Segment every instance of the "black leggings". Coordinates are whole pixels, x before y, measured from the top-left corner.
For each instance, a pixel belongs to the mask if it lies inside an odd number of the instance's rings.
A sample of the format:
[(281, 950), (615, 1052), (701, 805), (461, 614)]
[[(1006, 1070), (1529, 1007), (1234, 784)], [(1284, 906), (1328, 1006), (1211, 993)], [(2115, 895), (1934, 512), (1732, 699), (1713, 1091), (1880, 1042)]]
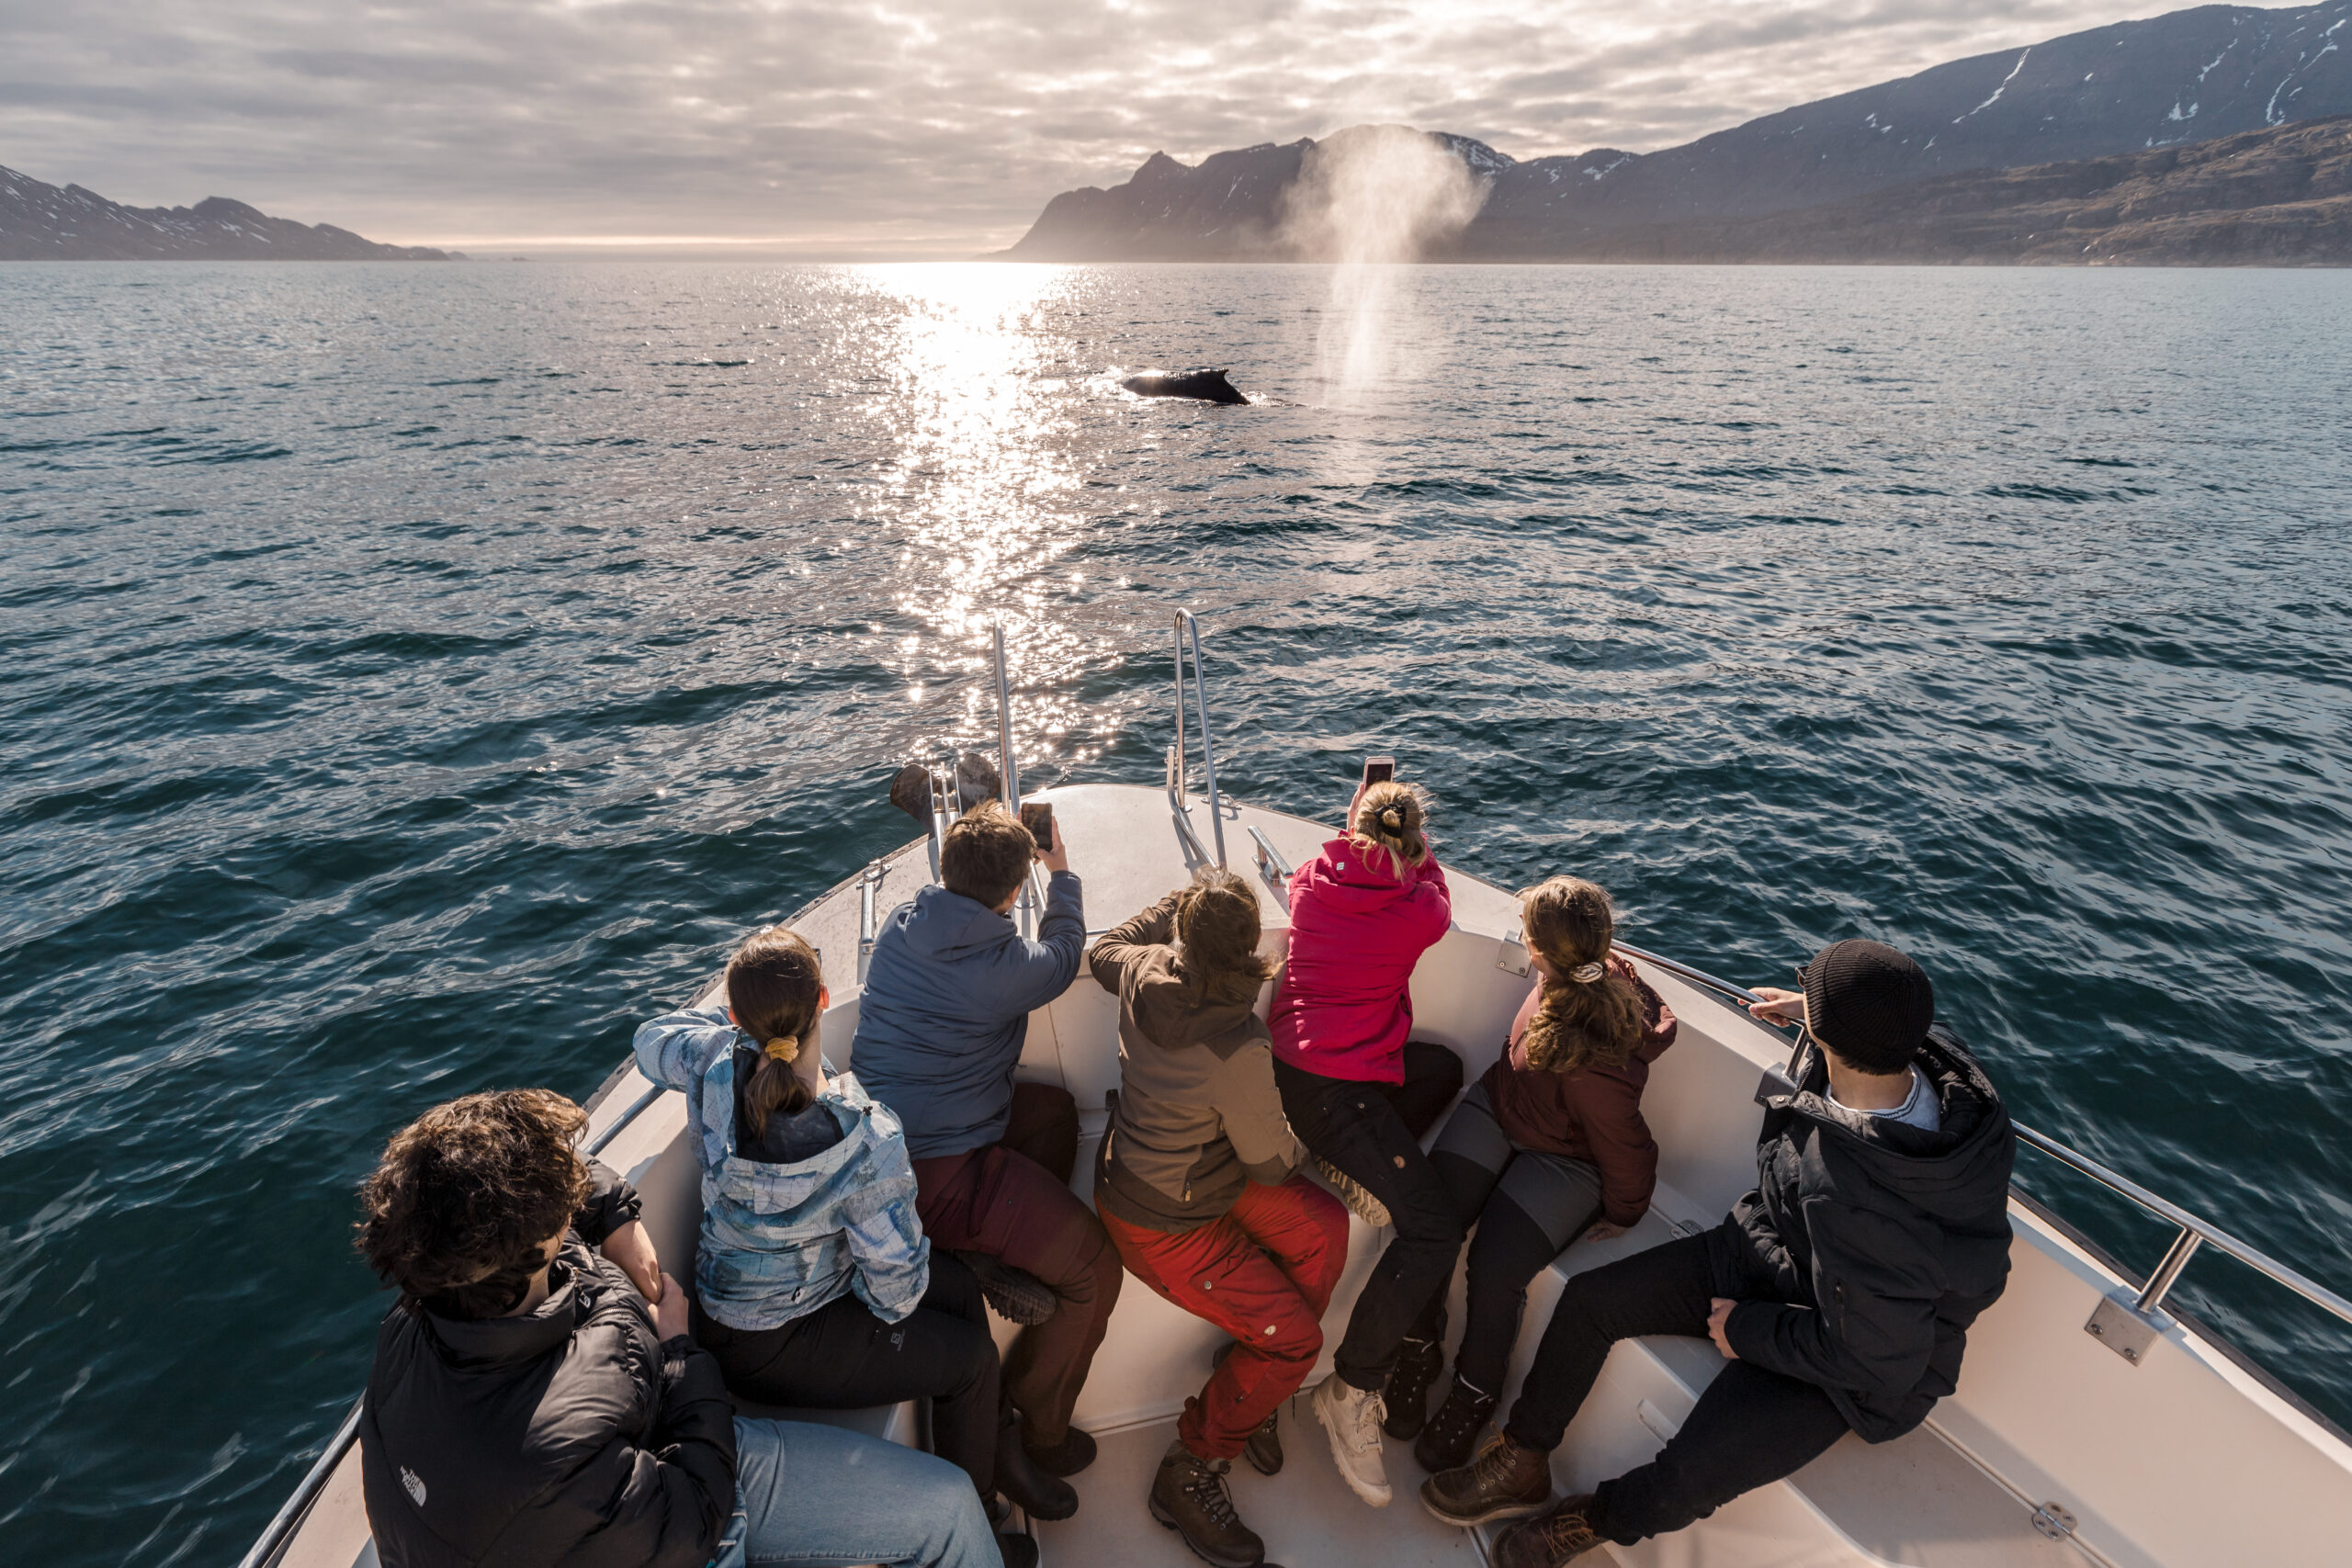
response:
[[(1790, 1474), (1823, 1452), (1850, 1428), (1826, 1392), (1816, 1385), (1734, 1359), (1706, 1388), (1679, 1430), (1651, 1461), (1598, 1487), (1589, 1523), (1605, 1539), (1623, 1545), (1684, 1528), (1736, 1496)], [(1713, 1296), (1731, 1293), (1730, 1271), (1713, 1253), (1715, 1238), (1704, 1235), (1669, 1242), (1569, 1279), (1504, 1429), (1515, 1443), (1547, 1452), (1555, 1448), (1596, 1382), (1612, 1345), (1619, 1339), (1655, 1333), (1704, 1337)]]
[(1403, 1341), (1430, 1297), (1449, 1280), (1464, 1233), (1448, 1189), (1419, 1145), (1461, 1087), (1464, 1066), (1451, 1049), (1428, 1042), (1408, 1042), (1403, 1050), (1404, 1082), (1396, 1085), (1329, 1078), (1276, 1061), (1275, 1075), (1287, 1118), (1304, 1145), (1370, 1191), (1390, 1212), (1394, 1235), (1358, 1298), (1334, 1359), (1335, 1371), (1352, 1388), (1384, 1389)]
[(885, 1323), (850, 1293), (775, 1328), (739, 1332), (707, 1317), (696, 1301), (690, 1313), (693, 1337), (718, 1360), (729, 1391), (758, 1404), (820, 1409), (857, 1409), (929, 1397), (933, 1446), (938, 1455), (966, 1471), (983, 1498), (994, 1495), (1000, 1431), (1000, 1364), (978, 1282), (967, 1264), (934, 1247), (931, 1255), (929, 1285), (916, 1311), (897, 1324)]

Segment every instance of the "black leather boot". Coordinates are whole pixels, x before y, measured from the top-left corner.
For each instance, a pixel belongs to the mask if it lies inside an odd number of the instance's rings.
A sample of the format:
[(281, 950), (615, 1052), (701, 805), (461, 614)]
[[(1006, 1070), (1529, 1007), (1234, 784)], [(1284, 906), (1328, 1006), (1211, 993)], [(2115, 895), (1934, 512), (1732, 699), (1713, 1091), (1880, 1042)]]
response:
[(1023, 1452), (1035, 1468), (1050, 1476), (1067, 1477), (1080, 1473), (1092, 1463), (1097, 1455), (1097, 1445), (1090, 1434), (1073, 1426), (1067, 1428), (1065, 1439), (1048, 1449), (1023, 1445)]
[(1434, 1340), (1405, 1339), (1383, 1394), (1385, 1410), (1383, 1430), (1392, 1440), (1406, 1441), (1417, 1438), (1427, 1421), (1429, 1392), (1443, 1362), (1443, 1347)]
[(1171, 1443), (1159, 1467), (1148, 1499), (1149, 1511), (1159, 1522), (1176, 1531), (1194, 1554), (1216, 1568), (1255, 1568), (1264, 1560), (1263, 1541), (1242, 1523), (1234, 1509), (1226, 1482), (1231, 1461), (1207, 1461), (1192, 1454), (1180, 1440)]
[(1446, 1399), (1422, 1432), (1413, 1450), (1417, 1461), (1430, 1475), (1466, 1464), (1498, 1402), (1496, 1394), (1485, 1393), (1464, 1382), (1457, 1372)]
[(1008, 1408), (1002, 1416), (997, 1451), (996, 1479), (999, 1489), (1034, 1519), (1051, 1522), (1072, 1517), (1078, 1507), (1078, 1495), (1069, 1483), (1038, 1468), (1021, 1442), (1019, 1418)]

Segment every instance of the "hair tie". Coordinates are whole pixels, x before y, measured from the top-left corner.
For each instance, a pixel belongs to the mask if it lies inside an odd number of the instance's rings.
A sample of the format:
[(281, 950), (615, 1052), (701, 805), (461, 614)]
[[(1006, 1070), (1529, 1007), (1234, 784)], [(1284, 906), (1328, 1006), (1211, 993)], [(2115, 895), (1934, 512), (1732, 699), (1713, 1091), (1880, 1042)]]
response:
[(766, 1042), (763, 1050), (767, 1059), (790, 1066), (797, 1057), (799, 1043), (796, 1034), (772, 1038)]
[(1402, 818), (1400, 811), (1394, 806), (1382, 809), (1379, 815), (1380, 822), (1392, 831), (1402, 831)]
[(1604, 964), (1599, 962), (1591, 962), (1577, 965), (1569, 971), (1567, 978), (1574, 982), (1581, 984), (1593, 984), (1602, 979), (1607, 972)]

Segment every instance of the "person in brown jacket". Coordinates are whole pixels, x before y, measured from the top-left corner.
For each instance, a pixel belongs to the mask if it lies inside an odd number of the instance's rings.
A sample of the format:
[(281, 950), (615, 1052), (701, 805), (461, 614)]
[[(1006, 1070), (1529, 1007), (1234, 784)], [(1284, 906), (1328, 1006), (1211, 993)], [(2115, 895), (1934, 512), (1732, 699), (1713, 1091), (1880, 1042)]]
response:
[(1305, 1156), (1282, 1108), (1266, 1026), (1252, 1007), (1272, 967), (1257, 951), (1261, 929), (1255, 893), (1234, 873), (1204, 867), (1191, 884), (1103, 936), (1088, 955), (1093, 977), (1120, 998), (1121, 1092), (1098, 1158), (1094, 1191), (1099, 1214), (1125, 1268), (1161, 1296), (1233, 1336), (1200, 1394), (1188, 1401), (1148, 1495), (1150, 1513), (1216, 1568), (1250, 1568), (1263, 1560), (1263, 1543), (1235, 1514), (1226, 1479), (1233, 1458), (1245, 1453), (1261, 1473), (1274, 1474), (1283, 1461), (1275, 1426), (1279, 1408), (1310, 1374), (1322, 1347), (1320, 1322), (1346, 1261), (1348, 1225), (1344, 1206), (1296, 1170)]
[(1622, 1234), (1645, 1214), (1654, 1190), (1658, 1151), (1639, 1106), (1650, 1066), (1671, 1043), (1678, 1027), (1673, 1013), (1623, 957), (1612, 953), (1613, 911), (1606, 892), (1589, 882), (1562, 875), (1522, 894), (1523, 932), (1536, 982), (1514, 1021), (1507, 1051), (1460, 1101), (1430, 1153), (1466, 1225), (1477, 1224), (1468, 1250), (1466, 1321), (1450, 1392), (1435, 1417), (1427, 1417), (1428, 1390), (1442, 1361), (1445, 1308), (1442, 1290), (1409, 1337), (1387, 1393), (1388, 1434), (1400, 1439), (1419, 1434), (1415, 1458), (1430, 1473), (1463, 1464), (1496, 1405), (1531, 1281), (1580, 1235), (1600, 1239)]

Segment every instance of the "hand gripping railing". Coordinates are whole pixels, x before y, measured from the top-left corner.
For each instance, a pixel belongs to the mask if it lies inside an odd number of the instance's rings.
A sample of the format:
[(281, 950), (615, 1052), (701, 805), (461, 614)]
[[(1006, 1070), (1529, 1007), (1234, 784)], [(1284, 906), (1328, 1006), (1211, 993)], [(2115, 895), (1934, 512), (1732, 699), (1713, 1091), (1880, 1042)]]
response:
[[(2018, 1139), (2128, 1199), (2146, 1212), (2177, 1227), (2177, 1235), (2135, 1296), (2131, 1309), (2143, 1319), (2153, 1319), (2194, 1254), (2207, 1243), (2346, 1321), (2352, 1324), (2352, 1302), (2086, 1156), (2012, 1120)], [(1619, 941), (1613, 944), (1629, 956), (1746, 1004), (1765, 999), (1747, 988)], [(2137, 1354), (2126, 1355), (2137, 1364)]]
[[(266, 1527), (241, 1562), (238, 1568), (266, 1568), (279, 1558), (300, 1524), (355, 1442), (365, 1398), (356, 1403), (299, 1484)], [(582, 1148), (583, 1158), (596, 1156), (666, 1091), (658, 1085), (646, 1089)]]
[(1185, 657), (1188, 637), (1192, 659), (1192, 689), (1199, 725), (1205, 786), (1213, 829), (1216, 864), (1223, 869), (1227, 863), (1222, 827), (1222, 803), (1217, 784), (1205, 703), (1203, 661), (1197, 621), (1190, 611), (1178, 609), (1173, 616), (1176, 695), (1176, 738), (1168, 758), (1168, 785), (1172, 804), (1182, 818), (1187, 800), (1185, 742)]

